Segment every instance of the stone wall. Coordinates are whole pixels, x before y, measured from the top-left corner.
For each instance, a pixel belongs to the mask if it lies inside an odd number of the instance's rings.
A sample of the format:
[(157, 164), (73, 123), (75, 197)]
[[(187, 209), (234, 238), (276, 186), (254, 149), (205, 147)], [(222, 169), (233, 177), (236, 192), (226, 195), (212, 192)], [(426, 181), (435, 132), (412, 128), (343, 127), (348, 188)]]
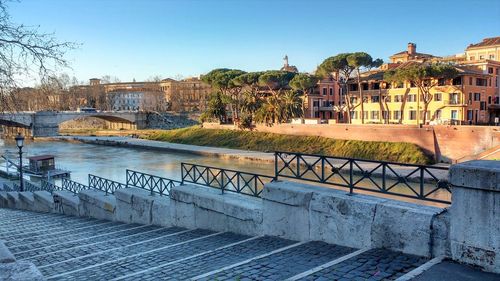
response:
[[(368, 125), (336, 124), (278, 124), (271, 127), (263, 125), (257, 125), (254, 131), (293, 135), (318, 136), (336, 139), (381, 141), (414, 143), (430, 154), (434, 155), (437, 161), (453, 163), (457, 160), (470, 155), (475, 155), (493, 147), (500, 145), (500, 130), (498, 127), (476, 126), (424, 126), (422, 129), (417, 126), (405, 125), (378, 125), (374, 124)], [(214, 129), (236, 129), (231, 125), (221, 125), (214, 123), (203, 123), (203, 128)]]

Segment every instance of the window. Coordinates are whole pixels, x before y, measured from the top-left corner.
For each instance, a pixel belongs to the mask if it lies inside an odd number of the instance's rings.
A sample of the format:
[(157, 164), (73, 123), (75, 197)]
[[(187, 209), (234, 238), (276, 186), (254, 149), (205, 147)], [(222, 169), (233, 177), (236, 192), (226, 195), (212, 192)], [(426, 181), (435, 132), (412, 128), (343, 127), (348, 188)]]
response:
[(333, 88), (330, 88), (329, 90), (330, 96), (333, 96)]
[(469, 77), (469, 85), (473, 85), (473, 77)]
[(416, 120), (416, 112), (417, 114), (416, 110), (410, 110), (409, 113), (409, 120)]
[(368, 111), (363, 111), (363, 117), (364, 119), (368, 119), (369, 115), (368, 117)]
[(403, 96), (404, 95), (395, 95), (394, 98), (394, 102), (402, 102)]
[(371, 111), (371, 119), (374, 120), (378, 120), (379, 118), (379, 111)]
[(469, 105), (471, 103), (472, 99), (472, 92), (469, 92), (468, 98), (469, 102)]
[(327, 93), (327, 89), (326, 88), (322, 88), (322, 95), (326, 95)]
[(474, 101), (480, 101), (481, 99), (481, 94), (479, 93), (474, 93)]
[(435, 119), (439, 120), (440, 118), (441, 120), (442, 113), (443, 112), (439, 109), (435, 111)]
[(458, 118), (458, 111), (456, 110), (451, 110), (451, 119), (453, 120), (457, 120)]
[(490, 67), (489, 66), (488, 71), (489, 74), (493, 74), (493, 69), (494, 68)]
[[(427, 120), (431, 119), (429, 118), (430, 114), (430, 111), (426, 111), (428, 112), (425, 112), (425, 116), (426, 120)], [(419, 114), (420, 114), (421, 118), (425, 117), (424, 116), (424, 112), (422, 109)]]
[(495, 59), (495, 55), (491, 54), (490, 53), (489, 58), (490, 60), (494, 60)]
[(357, 111), (351, 111), (351, 119), (358, 119), (357, 116)]
[(481, 101), (480, 104), (480, 110), (486, 110), (486, 102), (485, 101)]
[(380, 101), (379, 96), (371, 96), (371, 102), (374, 103), (378, 103)]
[(367, 83), (363, 83), (362, 86), (362, 90), (368, 90), (369, 89), (368, 85), (369, 86)]
[(373, 83), (372, 85), (372, 89), (376, 90), (380, 89), (380, 83)]
[(462, 77), (457, 77), (452, 80), (452, 85), (462, 85)]
[(484, 55), (480, 55), (479, 58), (479, 60), (483, 60), (484, 59)]
[(390, 111), (382, 111), (382, 118), (385, 120), (390, 118)]
[(403, 88), (404, 87), (403, 83), (396, 83), (395, 86), (395, 88)]
[(438, 78), (438, 86), (442, 86), (446, 85), (446, 80), (444, 78), (440, 78), (439, 80)]
[(351, 104), (356, 104), (358, 99), (357, 97), (352, 97), (350, 98)]
[(415, 88), (416, 86), (416, 84), (412, 81), (410, 81), (410, 86), (411, 88)]
[(408, 102), (416, 102), (416, 94), (410, 94), (412, 95), (408, 95)]
[(473, 119), (473, 110), (467, 110), (467, 120), (472, 121)]
[(401, 117), (401, 111), (394, 111), (393, 114), (393, 119), (395, 120), (399, 120)]
[(358, 91), (358, 85), (356, 84), (349, 84), (349, 91)]
[(459, 104), (459, 98), (458, 93), (450, 93), (449, 96), (449, 100), (450, 104), (457, 105), (455, 104)]
[(492, 97), (490, 96), (488, 96), (488, 104), (491, 104), (492, 102)]
[(470, 58), (471, 61), (475, 60), (475, 58), (476, 57), (472, 56)]
[(313, 101), (313, 107), (318, 107), (319, 105), (319, 101), (315, 100), (317, 101)]
[(476, 86), (487, 86), (487, 79), (480, 78), (476, 78)]
[(386, 102), (391, 102), (391, 96), (386, 96), (385, 98)]
[(434, 100), (437, 101), (442, 101), (442, 93), (435, 93), (434, 96)]

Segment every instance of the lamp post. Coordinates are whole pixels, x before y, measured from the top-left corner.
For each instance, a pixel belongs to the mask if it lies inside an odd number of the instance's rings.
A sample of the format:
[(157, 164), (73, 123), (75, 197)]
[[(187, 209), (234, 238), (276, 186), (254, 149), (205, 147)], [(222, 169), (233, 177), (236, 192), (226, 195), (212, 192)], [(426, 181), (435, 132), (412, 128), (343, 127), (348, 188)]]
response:
[(22, 150), (24, 143), (24, 137), (20, 134), (22, 133), (18, 133), (18, 134), (15, 138), (17, 147), (19, 148), (19, 174), (20, 186), (20, 190), (21, 192), (24, 191), (23, 171), (22, 168), (23, 168), (22, 161)]

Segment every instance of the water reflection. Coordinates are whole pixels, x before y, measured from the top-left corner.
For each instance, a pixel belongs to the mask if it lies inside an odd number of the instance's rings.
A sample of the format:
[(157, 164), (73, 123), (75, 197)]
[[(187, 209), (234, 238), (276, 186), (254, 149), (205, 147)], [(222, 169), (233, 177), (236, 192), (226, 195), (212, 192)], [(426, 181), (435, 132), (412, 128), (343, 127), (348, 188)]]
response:
[[(223, 159), (216, 157), (199, 156), (190, 154), (177, 153), (118, 147), (96, 145), (79, 143), (44, 141), (28, 142), (23, 150), (25, 152), (24, 156), (28, 157), (36, 155), (49, 154), (56, 156), (56, 166), (72, 171), (71, 179), (83, 183), (87, 183), (88, 173), (93, 174), (124, 183), (126, 178), (125, 169), (131, 169), (169, 178), (180, 179), (180, 162), (196, 163), (205, 165), (239, 170), (257, 173), (272, 175), (274, 171), (274, 163), (259, 163), (250, 161), (234, 159)], [(9, 155), (11, 159), (17, 159), (17, 148), (13, 142), (0, 143), (0, 153)]]

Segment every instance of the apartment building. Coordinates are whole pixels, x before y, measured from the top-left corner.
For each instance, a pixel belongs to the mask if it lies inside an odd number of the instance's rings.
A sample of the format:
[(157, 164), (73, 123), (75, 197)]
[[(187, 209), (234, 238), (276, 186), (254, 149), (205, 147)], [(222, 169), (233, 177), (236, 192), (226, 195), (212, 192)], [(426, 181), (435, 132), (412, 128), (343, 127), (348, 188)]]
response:
[[(427, 124), (492, 124), (497, 123), (500, 116), (499, 97), (500, 97), (499, 76), (500, 63), (498, 59), (498, 51), (500, 47), (500, 37), (484, 39), (481, 43), (470, 45), (467, 49), (465, 55), (443, 58), (427, 54), (416, 52), (416, 44), (410, 42), (406, 51), (398, 53), (390, 57), (390, 62), (375, 70), (363, 73), (361, 79), (362, 92), (364, 99), (363, 103), (364, 111), (360, 110), (360, 96), (357, 82), (354, 78), (348, 82), (347, 91), (352, 103), (358, 105), (351, 113), (352, 124), (361, 124), (364, 116), (364, 123), (379, 123), (384, 124), (395, 123), (416, 125), (423, 123), (424, 115)], [(430, 61), (438, 61), (452, 63), (458, 72), (457, 78), (449, 79), (442, 79), (434, 81), (437, 85), (430, 90), (433, 97), (425, 113), (423, 102), (418, 88), (410, 83), (387, 83), (383, 78), (386, 71), (414, 63), (424, 63)]]

